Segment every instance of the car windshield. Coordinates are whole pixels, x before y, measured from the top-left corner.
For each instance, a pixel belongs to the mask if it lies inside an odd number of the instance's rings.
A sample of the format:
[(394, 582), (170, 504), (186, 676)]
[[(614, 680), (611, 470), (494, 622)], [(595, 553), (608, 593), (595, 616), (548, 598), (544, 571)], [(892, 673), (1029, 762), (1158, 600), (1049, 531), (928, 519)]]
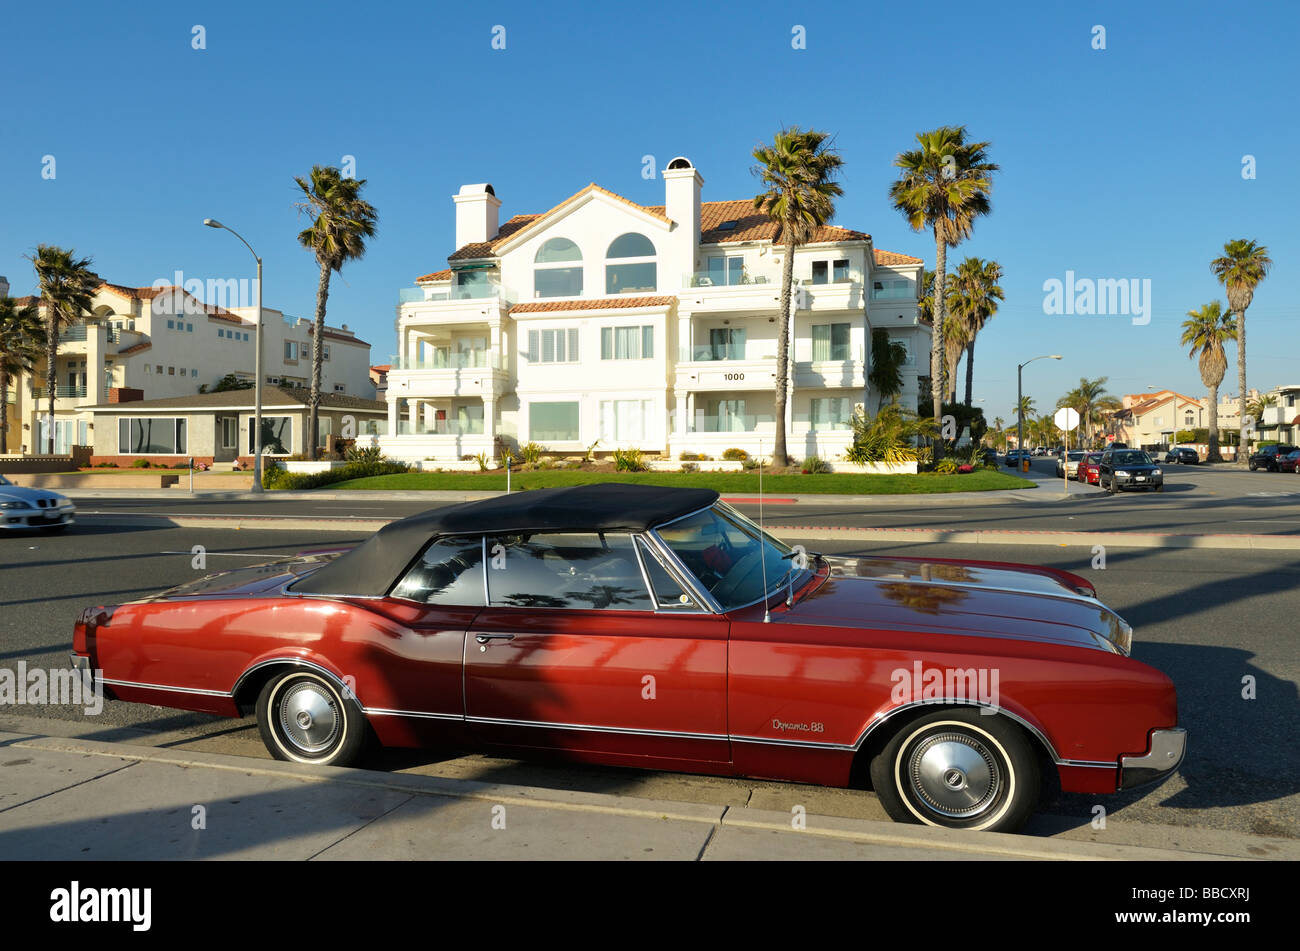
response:
[(1068, 461), (1078, 461), (1083, 458), (1084, 453), (1081, 451), (1072, 451), (1068, 453)]
[(1100, 453), (1093, 453), (1087, 455), (1084, 461), (1090, 464), (1099, 462), (1101, 455)]
[(1144, 451), (1123, 451), (1114, 453), (1113, 465), (1151, 465), (1152, 461), (1148, 454)]
[(656, 530), (658, 536), (724, 609), (728, 610), (754, 603), (788, 583), (793, 575), (805, 570), (797, 551), (762, 531), (751, 521), (720, 501), (712, 507), (677, 520)]

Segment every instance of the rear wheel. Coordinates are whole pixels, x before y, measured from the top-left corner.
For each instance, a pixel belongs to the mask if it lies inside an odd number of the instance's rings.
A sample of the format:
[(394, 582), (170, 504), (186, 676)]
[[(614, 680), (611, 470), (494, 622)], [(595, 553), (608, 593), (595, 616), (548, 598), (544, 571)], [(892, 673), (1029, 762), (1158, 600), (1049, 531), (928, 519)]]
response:
[(259, 731), (268, 750), (276, 759), (318, 765), (346, 766), (356, 761), (362, 753), (367, 735), (366, 722), (359, 706), (354, 699), (345, 696), (330, 680), (314, 672), (293, 670), (272, 678), (260, 692), (256, 706)]
[(1033, 812), (1039, 796), (1040, 776), (1037, 760), (1025, 734), (1007, 719), (966, 708), (943, 710), (921, 717), (902, 728), (873, 760), (870, 769), (873, 787), (886, 810), (894, 821), (976, 831), (1014, 832), (1020, 828)]

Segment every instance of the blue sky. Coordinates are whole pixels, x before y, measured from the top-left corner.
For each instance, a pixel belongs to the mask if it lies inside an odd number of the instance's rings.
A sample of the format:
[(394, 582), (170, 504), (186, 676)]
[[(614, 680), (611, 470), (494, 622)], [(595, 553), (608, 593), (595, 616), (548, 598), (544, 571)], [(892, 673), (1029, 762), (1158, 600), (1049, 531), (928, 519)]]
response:
[[(1248, 237), (1267, 245), (1276, 264), (1248, 312), (1250, 387), (1300, 382), (1296, 341), (1300, 125), (1290, 120), (1300, 72), (1294, 52), (1300, 7), (1278, 3), (1236, 8), (1208, 3), (823, 4), (801, 9), (773, 2), (674, 8), (656, 4), (256, 3), (224, 0), (204, 3), (64, 4), (57, 24), (38, 4), (8, 7), (0, 81), (5, 146), (0, 152), (0, 269), (20, 295), (34, 287), (29, 255), (39, 241), (74, 247), (114, 282), (142, 286), (173, 275), (226, 278), (251, 272), (251, 258), (232, 237), (200, 226), (211, 215), (239, 230), (265, 258), (267, 305), (310, 317), (318, 274), (311, 256), (298, 246), (293, 176), (352, 155), (381, 218), (368, 254), (333, 280), (328, 320), (350, 326), (373, 344), (373, 362), (388, 362), (397, 290), (444, 264), (455, 234), (451, 196), (462, 183), (491, 181), (503, 201), (502, 216), (544, 210), (593, 180), (640, 203), (662, 203), (663, 182), (642, 180), (642, 156), (689, 155), (705, 177), (705, 200), (752, 197), (751, 150), (785, 123), (831, 131), (846, 162), (836, 223), (872, 233), (877, 247), (934, 259), (931, 237), (912, 232), (887, 201), (893, 159), (921, 129), (965, 123), (1002, 167), (993, 192), (993, 212), (949, 258), (951, 268), (969, 253), (1001, 262), (1007, 301), (976, 345), (976, 393), (989, 417), (1011, 415), (1017, 363), (1046, 352), (1066, 356), (1027, 368), (1024, 389), (1045, 409), (1082, 377), (1108, 376), (1112, 394), (1169, 386), (1202, 396), (1194, 361), (1177, 344), (1184, 312), (1223, 295), (1207, 266), (1229, 238)], [(1044, 280), (1077, 277), (1150, 279), (1154, 314), (1144, 327), (1124, 317), (1045, 316)], [(790, 47), (794, 25), (806, 28), (807, 49)], [(492, 49), (492, 28), (506, 27), (506, 50)], [(195, 24), (206, 30), (206, 50), (191, 49)], [(1105, 26), (1106, 50), (1092, 49), (1095, 25)], [(1245, 155), (1255, 156), (1256, 178), (1241, 176)], [(40, 175), (46, 155), (55, 156), (56, 178)], [(1234, 346), (1224, 390), (1235, 391)]]

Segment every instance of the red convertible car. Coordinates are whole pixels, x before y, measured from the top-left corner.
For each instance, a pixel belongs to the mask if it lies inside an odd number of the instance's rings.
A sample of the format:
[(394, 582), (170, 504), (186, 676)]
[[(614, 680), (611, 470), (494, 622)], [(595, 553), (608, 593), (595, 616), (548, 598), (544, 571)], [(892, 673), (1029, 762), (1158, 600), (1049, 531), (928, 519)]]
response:
[(332, 766), (356, 762), (370, 738), (391, 746), (439, 745), (553, 754), (596, 763), (873, 788), (894, 820), (976, 830), (1015, 830), (1033, 812), (1044, 789), (1103, 794), (1169, 777), (1183, 759), (1186, 733), (1178, 726), (1175, 689), (1166, 675), (1129, 657), (1132, 631), (1080, 576), (1046, 568), (941, 559), (825, 558), (777, 541), (707, 490), (609, 484), (525, 492), (438, 509), (393, 523), (351, 551), (310, 554), (214, 574), (141, 601), (85, 609), (75, 625), (72, 663), (100, 678), (109, 698), (233, 716), (255, 713), (265, 745), (277, 759)]

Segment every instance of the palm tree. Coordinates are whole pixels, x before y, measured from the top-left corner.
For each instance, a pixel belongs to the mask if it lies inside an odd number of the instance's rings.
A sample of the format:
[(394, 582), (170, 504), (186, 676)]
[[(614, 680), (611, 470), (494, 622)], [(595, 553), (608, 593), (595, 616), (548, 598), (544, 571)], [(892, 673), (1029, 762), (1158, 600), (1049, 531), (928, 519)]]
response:
[(1189, 319), (1182, 323), (1181, 345), (1192, 347), (1188, 358), (1199, 357), (1198, 364), (1201, 378), (1208, 391), (1208, 404), (1211, 417), (1208, 436), (1207, 462), (1221, 462), (1217, 413), (1218, 403), (1218, 388), (1226, 373), (1227, 359), (1223, 344), (1236, 336), (1236, 323), (1231, 313), (1224, 313), (1220, 302), (1215, 300), (1198, 309), (1186, 312)]
[(318, 451), (318, 411), (320, 402), (326, 308), (331, 271), (341, 272), (344, 263), (364, 257), (366, 239), (374, 236), (378, 213), (372, 205), (360, 198), (360, 191), (367, 181), (344, 177), (338, 168), (313, 166), (309, 181), (297, 176), (294, 180), (307, 198), (296, 205), (301, 212), (313, 217), (312, 225), (298, 234), (299, 243), (313, 253), (320, 268), (315, 314), (308, 430), (310, 459), (316, 459)]
[(1012, 415), (1018, 420), (1024, 420), (1027, 426), (1035, 414), (1035, 402), (1033, 398), (1029, 396), (1022, 396), (1019, 401), (1018, 405), (1012, 410)]
[(1211, 262), (1211, 270), (1226, 289), (1230, 313), (1235, 314), (1238, 346), (1238, 379), (1241, 422), (1236, 460), (1239, 465), (1247, 465), (1247, 428), (1245, 424), (1247, 392), (1246, 361), (1246, 333), (1245, 312), (1252, 301), (1255, 289), (1263, 280), (1272, 264), (1265, 247), (1252, 240), (1234, 239), (1224, 244), (1224, 254)]
[(1005, 433), (1003, 432), (1003, 428), (1005, 421), (1000, 415), (994, 419), (994, 431), (996, 435), (1002, 437), (1003, 444), (1005, 448)]
[(19, 305), (12, 297), (4, 296), (0, 298), (0, 456), (8, 453), (8, 395), (11, 381), (22, 373), (33, 371), (44, 346), (45, 335), (37, 308), (31, 304)]
[(971, 339), (970, 334), (970, 327), (963, 312), (964, 302), (950, 293), (946, 309), (949, 313), (945, 319), (943, 337), (944, 355), (945, 401), (955, 402), (957, 385), (956, 370), (961, 357)]
[(1258, 428), (1258, 424), (1262, 417), (1264, 410), (1269, 407), (1277, 404), (1277, 396), (1272, 394), (1266, 394), (1247, 400), (1246, 405), (1246, 413), (1256, 421), (1256, 428)]
[(933, 296), (935, 277), (935, 272), (924, 268), (922, 270), (918, 292), (918, 318), (919, 322), (928, 326), (932, 326), (934, 317)]
[(803, 130), (796, 126), (778, 132), (770, 145), (761, 144), (751, 153), (757, 164), (751, 169), (767, 189), (753, 198), (753, 207), (767, 215), (778, 227), (773, 243), (785, 246), (780, 304), (775, 392), (776, 429), (773, 464), (781, 467), (788, 464), (784, 421), (789, 389), (789, 345), (794, 254), (796, 249), (810, 240), (818, 228), (831, 220), (835, 212), (833, 199), (844, 193), (834, 179), (844, 161), (830, 145), (830, 134), (815, 130)]
[(1109, 377), (1103, 377), (1092, 380), (1081, 378), (1079, 385), (1057, 401), (1057, 408), (1068, 407), (1075, 409), (1079, 413), (1084, 438), (1091, 439), (1093, 425), (1102, 418), (1098, 410), (1111, 405), (1113, 398), (1106, 400), (1101, 399), (1107, 394), (1104, 385)]
[(46, 395), (48, 400), (47, 451), (52, 455), (55, 450), (55, 432), (54, 419), (57, 378), (57, 355), (59, 334), (91, 310), (94, 294), (102, 281), (91, 269), (91, 258), (79, 259), (74, 250), (40, 243), (30, 260), (34, 263), (39, 289), (39, 305), (45, 316)]
[[(972, 402), (973, 380), (973, 354), (976, 337), (997, 311), (998, 305), (1004, 298), (1004, 292), (998, 283), (1003, 275), (1002, 267), (995, 261), (985, 261), (977, 257), (968, 257), (959, 266), (953, 278), (952, 289), (948, 298), (948, 306), (960, 320), (962, 337), (965, 343), (966, 362), (965, 405), (970, 406)], [(954, 380), (951, 390), (955, 400), (956, 385)], [(953, 368), (958, 363), (954, 359)]]
[[(991, 175), (999, 166), (987, 161), (988, 142), (967, 142), (965, 126), (945, 126), (916, 136), (920, 148), (898, 154), (894, 163), (900, 170), (900, 178), (890, 186), (890, 199), (915, 231), (931, 228), (936, 244), (935, 311), (932, 334), (931, 365), (933, 412), (936, 419), (941, 417), (944, 387), (945, 353), (943, 338), (946, 327), (946, 294), (945, 285), (946, 251), (970, 235), (975, 218), (990, 212)], [(934, 462), (941, 460), (943, 447), (935, 443)]]

